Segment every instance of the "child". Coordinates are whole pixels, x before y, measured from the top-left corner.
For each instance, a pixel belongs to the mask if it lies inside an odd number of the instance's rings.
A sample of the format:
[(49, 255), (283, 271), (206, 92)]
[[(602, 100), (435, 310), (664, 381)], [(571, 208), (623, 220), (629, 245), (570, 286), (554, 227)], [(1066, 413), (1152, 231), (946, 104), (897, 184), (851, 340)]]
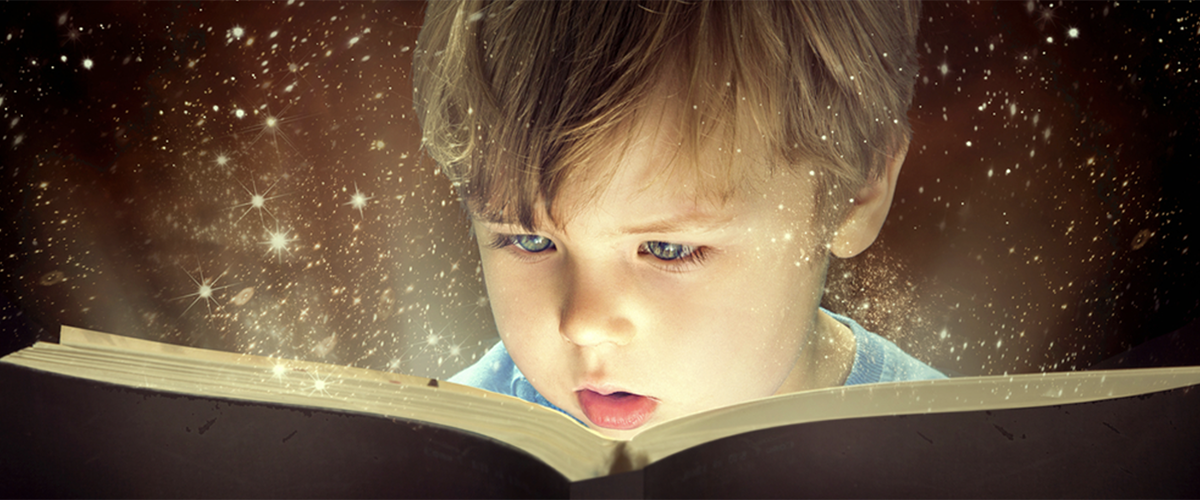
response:
[(423, 146), (452, 180), (469, 213), (501, 342), (451, 381), (511, 395), (565, 412), (602, 434), (626, 439), (652, 425), (686, 414), (776, 394), (841, 385), (945, 377), (856, 323), (819, 308), (829, 256), (848, 258), (870, 246), (884, 222), (911, 133), (906, 118), (917, 68), (915, 47), (919, 7), (908, 3), (460, 2), (430, 2), (414, 62), (414, 102), (423, 130)]

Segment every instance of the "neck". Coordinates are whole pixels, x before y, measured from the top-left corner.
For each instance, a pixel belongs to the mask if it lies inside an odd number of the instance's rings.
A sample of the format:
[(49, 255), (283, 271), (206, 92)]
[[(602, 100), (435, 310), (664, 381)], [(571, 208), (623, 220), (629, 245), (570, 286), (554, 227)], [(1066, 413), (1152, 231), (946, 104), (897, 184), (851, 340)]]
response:
[(781, 394), (844, 385), (852, 367), (856, 349), (856, 341), (849, 327), (834, 319), (822, 311), (818, 310), (813, 321), (813, 328), (793, 369), (775, 394)]

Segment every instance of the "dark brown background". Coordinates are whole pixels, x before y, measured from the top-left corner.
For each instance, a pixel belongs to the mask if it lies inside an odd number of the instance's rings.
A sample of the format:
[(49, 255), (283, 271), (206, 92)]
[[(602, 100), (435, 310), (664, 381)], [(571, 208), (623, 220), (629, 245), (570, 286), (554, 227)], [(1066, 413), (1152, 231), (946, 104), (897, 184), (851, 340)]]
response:
[[(328, 361), (440, 377), (457, 372), (496, 341), (476, 255), (450, 186), (419, 154), (419, 131), (411, 113), (410, 63), (423, 7), (416, 3), (117, 3), (0, 4), (0, 193), (0, 324), (4, 353), (55, 334), (60, 323), (205, 347)], [(1198, 305), (1196, 252), (1189, 250), (1197, 203), (1197, 79), (1200, 75), (1200, 10), (1184, 3), (926, 3), (917, 98), (911, 113), (916, 135), (901, 177), (896, 202), (880, 240), (865, 256), (831, 270), (826, 306), (853, 317), (949, 373), (969, 375), (1082, 369), (1194, 321)], [(370, 198), (361, 211), (349, 204), (356, 191)], [(266, 198), (261, 211), (248, 204), (254, 192)], [(205, 283), (213, 290), (208, 300), (197, 294)], [(285, 248), (271, 249), (272, 232)]]

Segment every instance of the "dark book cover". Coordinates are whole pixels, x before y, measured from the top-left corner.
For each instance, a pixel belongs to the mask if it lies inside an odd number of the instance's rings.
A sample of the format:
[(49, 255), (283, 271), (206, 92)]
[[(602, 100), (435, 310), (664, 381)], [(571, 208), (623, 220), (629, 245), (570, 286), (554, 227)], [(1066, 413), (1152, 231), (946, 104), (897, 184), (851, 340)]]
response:
[(71, 497), (106, 498), (229, 498), (281, 497), (286, 498), (485, 498), (565, 497), (569, 493), (567, 479), (524, 452), (484, 437), (415, 422), (340, 411), (166, 393), (52, 374), (0, 363), (0, 495), (13, 498)]
[(847, 419), (785, 426), (729, 437), (677, 453), (640, 470), (574, 483), (525, 453), (488, 438), (433, 425), (356, 413), (164, 393), (78, 379), (0, 364), (0, 442), (4, 442), (0, 458), (0, 489), (5, 497), (549, 497), (610, 498), (784, 497), (799, 498), (862, 497), (1192, 497), (1200, 495), (1200, 431), (1194, 421), (1200, 410), (1200, 395), (1195, 386), (1132, 397), (1046, 407)]

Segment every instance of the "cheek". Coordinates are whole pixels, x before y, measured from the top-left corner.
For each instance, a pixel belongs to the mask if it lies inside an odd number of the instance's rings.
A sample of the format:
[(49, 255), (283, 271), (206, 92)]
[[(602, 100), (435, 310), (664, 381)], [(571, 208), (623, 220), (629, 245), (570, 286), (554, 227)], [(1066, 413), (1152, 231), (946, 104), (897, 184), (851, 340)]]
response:
[(491, 250), (483, 254), (482, 263), (485, 283), (491, 308), (496, 325), (502, 339), (511, 351), (537, 337), (538, 332), (544, 333), (548, 303), (551, 298), (544, 279), (530, 272), (527, 265), (525, 269), (516, 269), (516, 263), (506, 261), (502, 256), (495, 255), (499, 251)]
[(796, 267), (794, 260), (800, 251), (777, 252), (773, 257), (748, 257), (729, 273), (730, 277), (703, 292), (707, 299), (697, 300), (683, 320), (708, 333), (703, 345), (695, 345), (692, 355), (713, 361), (713, 366), (726, 367), (726, 373), (737, 373), (739, 390), (763, 396), (773, 393), (794, 365), (800, 354), (800, 347), (811, 332), (821, 288), (820, 267), (804, 263)]
[(492, 313), (503, 338), (507, 324), (516, 320), (521, 310), (520, 303), (523, 290), (521, 284), (515, 281), (510, 273), (506, 272), (503, 265), (498, 264), (495, 258), (487, 255), (492, 252), (486, 252), (482, 258), (482, 264), (484, 280)]

